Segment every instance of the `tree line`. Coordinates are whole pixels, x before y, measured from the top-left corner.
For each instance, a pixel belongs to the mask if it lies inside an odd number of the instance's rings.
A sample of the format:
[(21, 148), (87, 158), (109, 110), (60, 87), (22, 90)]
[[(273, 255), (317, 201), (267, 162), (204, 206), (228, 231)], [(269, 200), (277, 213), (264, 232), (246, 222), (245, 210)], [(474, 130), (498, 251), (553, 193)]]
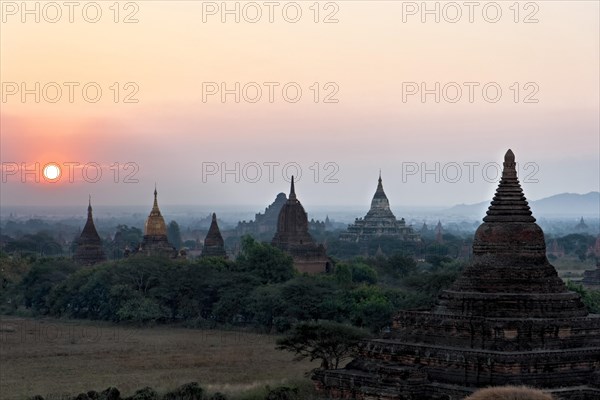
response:
[(244, 325), (268, 332), (285, 332), (298, 322), (331, 321), (350, 324), (376, 332), (386, 327), (397, 310), (430, 307), (440, 290), (451, 285), (463, 265), (446, 257), (433, 257), (427, 268), (418, 265), (412, 257), (398, 254), (389, 257), (357, 258), (337, 263), (333, 273), (314, 275), (299, 274), (294, 268), (292, 258), (275, 247), (247, 236), (242, 239), (241, 252), (236, 259), (206, 258), (187, 260), (137, 256), (107, 262), (91, 267), (80, 267), (67, 258), (55, 257), (19, 258), (0, 253), (2, 289), (0, 312), (138, 323), (182, 323), (189, 326), (208, 327), (227, 325)]

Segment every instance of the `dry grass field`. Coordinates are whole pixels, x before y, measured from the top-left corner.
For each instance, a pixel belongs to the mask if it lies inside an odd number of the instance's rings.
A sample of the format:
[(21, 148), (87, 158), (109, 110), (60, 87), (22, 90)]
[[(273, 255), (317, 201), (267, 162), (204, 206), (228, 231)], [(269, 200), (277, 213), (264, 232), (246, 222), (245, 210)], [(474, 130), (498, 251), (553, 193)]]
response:
[(317, 366), (308, 362), (295, 362), (291, 353), (275, 350), (276, 336), (217, 330), (201, 330), (162, 326), (143, 328), (117, 326), (100, 322), (0, 317), (0, 398), (4, 400), (26, 398), (35, 394), (48, 395), (75, 394), (89, 390), (101, 390), (114, 385), (126, 396), (147, 385), (157, 390), (172, 389), (187, 382), (196, 381), (206, 389), (235, 395), (254, 388), (282, 384), (294, 380), (305, 379), (305, 372)]

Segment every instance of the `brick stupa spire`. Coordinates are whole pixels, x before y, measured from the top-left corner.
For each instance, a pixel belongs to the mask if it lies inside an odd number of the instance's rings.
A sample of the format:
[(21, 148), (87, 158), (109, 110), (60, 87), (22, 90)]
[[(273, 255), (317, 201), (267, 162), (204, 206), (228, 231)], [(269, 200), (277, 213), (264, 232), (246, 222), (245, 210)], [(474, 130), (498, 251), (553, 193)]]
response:
[(224, 246), (224, 241), (219, 229), (217, 222), (217, 218), (214, 212), (212, 215), (212, 221), (205, 239), (204, 244), (201, 255), (203, 257), (211, 256), (222, 257), (227, 257), (226, 252)]
[(398, 399), (417, 399), (422, 400), (461, 399), (483, 386), (524, 385), (542, 389), (558, 400), (591, 400), (600, 398), (600, 315), (589, 314), (577, 293), (569, 292), (546, 257), (544, 235), (532, 215), (517, 178), (513, 151), (508, 150), (505, 157), (502, 178), (484, 221), (476, 231), (473, 246), (473, 261), (450, 289), (443, 292), (432, 311), (402, 311), (393, 319), (390, 331), (380, 338), (363, 342), (358, 357), (341, 370), (317, 370), (313, 376), (317, 390), (328, 398), (393, 400)]
[(102, 246), (102, 241), (95, 227), (93, 219), (91, 201), (91, 196), (90, 194), (87, 212), (87, 219), (80, 236), (77, 240), (78, 245), (73, 257), (74, 261), (81, 265), (92, 265), (106, 260), (106, 256)]
[(473, 244), (473, 262), (456, 282), (451, 289), (443, 292), (437, 310), (454, 314), (503, 317), (514, 317), (518, 316), (534, 318), (585, 316), (587, 312), (578, 294), (569, 292), (546, 256), (546, 247), (543, 231), (535, 222), (517, 177), (513, 152), (509, 149), (505, 155), (504, 168), (500, 183), (482, 224), (476, 231)]
[(309, 232), (309, 224), (307, 214), (297, 197), (295, 191), (294, 177), (292, 175), (290, 189), (290, 193), (286, 202), (281, 208), (278, 218), (277, 230), (272, 240), (272, 245), (281, 249), (291, 255), (294, 260), (295, 267), (301, 272), (315, 273), (322, 272), (329, 272), (331, 268), (331, 263), (327, 256), (323, 245), (317, 245)]

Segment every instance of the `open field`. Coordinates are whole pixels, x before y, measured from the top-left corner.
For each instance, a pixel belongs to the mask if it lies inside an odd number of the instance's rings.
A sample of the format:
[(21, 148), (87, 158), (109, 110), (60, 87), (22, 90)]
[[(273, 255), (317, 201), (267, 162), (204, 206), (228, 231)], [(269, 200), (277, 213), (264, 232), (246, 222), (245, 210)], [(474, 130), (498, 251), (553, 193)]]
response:
[(75, 394), (89, 390), (103, 390), (109, 386), (115, 386), (126, 396), (145, 386), (150, 386), (157, 390), (171, 389), (188, 382), (197, 381), (205, 389), (233, 394), (257, 387), (270, 386), (304, 378), (304, 373), (319, 364), (293, 361), (292, 353), (275, 350), (277, 336), (217, 330), (201, 330), (162, 326), (147, 328), (124, 327), (100, 322), (4, 317), (0, 318), (0, 398), (4, 400), (25, 398), (37, 394), (46, 395)]

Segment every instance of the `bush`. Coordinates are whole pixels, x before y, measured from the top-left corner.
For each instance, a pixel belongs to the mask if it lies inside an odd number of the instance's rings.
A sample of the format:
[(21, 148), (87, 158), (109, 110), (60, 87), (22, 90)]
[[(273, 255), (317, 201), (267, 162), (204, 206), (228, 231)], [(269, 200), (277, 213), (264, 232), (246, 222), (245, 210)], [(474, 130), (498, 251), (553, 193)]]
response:
[(269, 390), (264, 400), (294, 400), (298, 399), (298, 388), (292, 387), (283, 386), (272, 389)]
[(133, 396), (132, 396), (126, 399), (129, 400), (158, 400), (160, 399), (158, 393), (151, 388), (150, 387), (146, 387), (136, 391)]
[(464, 400), (553, 400), (552, 396), (541, 391), (535, 389), (524, 387), (504, 386), (506, 387), (492, 387), (479, 390)]
[(120, 393), (118, 389), (114, 387), (110, 387), (100, 393), (99, 399), (102, 400), (120, 400)]
[[(201, 400), (203, 395), (203, 389), (199, 386), (197, 382), (191, 382), (181, 386), (175, 390), (164, 395), (163, 400)], [(220, 398), (218, 397), (214, 397), (216, 394), (209, 399), (218, 400), (225, 400), (224, 396)]]
[(129, 321), (140, 323), (145, 323), (158, 320), (164, 316), (164, 314), (159, 304), (151, 298), (135, 298), (125, 302), (123, 306), (118, 310), (117, 314), (120, 320)]

